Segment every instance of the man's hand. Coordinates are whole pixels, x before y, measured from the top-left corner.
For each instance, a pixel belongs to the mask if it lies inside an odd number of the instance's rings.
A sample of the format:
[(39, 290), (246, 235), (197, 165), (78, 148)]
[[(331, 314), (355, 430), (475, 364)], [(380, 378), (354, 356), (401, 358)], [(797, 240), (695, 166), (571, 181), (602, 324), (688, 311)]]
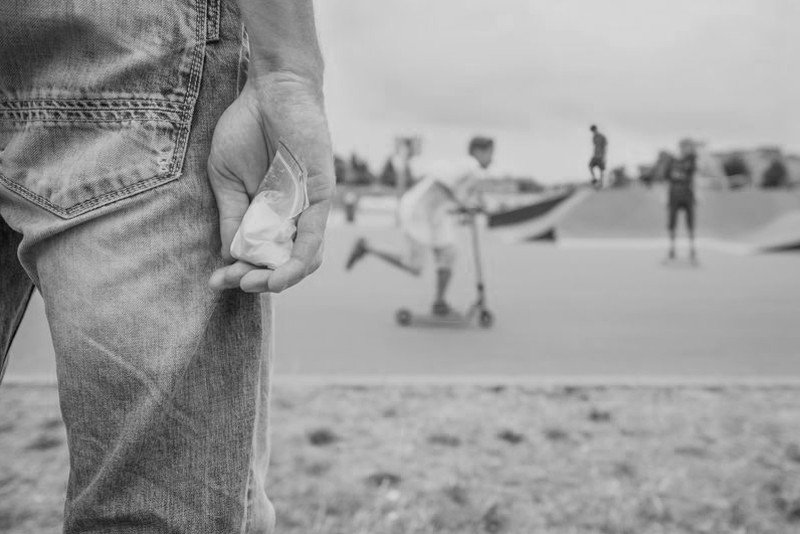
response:
[[(208, 163), (209, 179), (218, 204), (223, 258), (232, 263), (213, 272), (209, 284), (214, 289), (240, 288), (247, 292), (280, 292), (296, 284), (318, 268), (322, 259), (323, 239), (334, 186), (333, 158), (321, 90), (317, 81), (288, 71), (249, 78), (242, 92), (221, 117), (214, 132)], [(232, 259), (230, 252), (231, 242), (277, 147), (279, 138), (284, 141), (308, 171), (308, 190), (310, 206), (297, 220), (297, 233), (290, 260), (274, 271)]]

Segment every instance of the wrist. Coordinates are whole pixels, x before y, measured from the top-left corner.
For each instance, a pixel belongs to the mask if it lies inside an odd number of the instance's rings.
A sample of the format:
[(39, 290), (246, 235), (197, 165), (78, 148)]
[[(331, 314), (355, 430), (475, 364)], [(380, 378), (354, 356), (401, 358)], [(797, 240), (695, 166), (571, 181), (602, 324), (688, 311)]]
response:
[(307, 110), (319, 110), (324, 115), (324, 98), (321, 80), (316, 80), (292, 71), (274, 71), (265, 74), (257, 75), (249, 74), (244, 91), (251, 95), (262, 110), (274, 110), (289, 107)]
[(277, 80), (299, 82), (309, 86), (321, 89), (324, 75), (324, 61), (318, 48), (306, 49), (302, 46), (294, 47), (286, 46), (268, 49), (261, 47), (251, 39), (250, 55), (249, 76), (262, 83), (271, 83)]
[(312, 95), (321, 102), (323, 97), (323, 74), (322, 69), (309, 68), (295, 63), (278, 66), (272, 60), (268, 63), (251, 60), (251, 66), (248, 73), (247, 83), (251, 85), (259, 94), (268, 93), (279, 87), (292, 87), (294, 92)]

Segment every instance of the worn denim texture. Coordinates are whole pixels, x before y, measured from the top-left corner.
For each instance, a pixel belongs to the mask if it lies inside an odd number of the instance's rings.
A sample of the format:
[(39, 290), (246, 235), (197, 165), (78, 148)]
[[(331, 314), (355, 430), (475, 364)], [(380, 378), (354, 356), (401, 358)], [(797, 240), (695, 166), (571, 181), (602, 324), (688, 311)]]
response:
[(272, 318), (270, 299), (237, 291), (214, 292), (206, 286), (211, 272), (222, 264), (217, 210), (206, 174), (206, 159), (215, 122), (238, 92), (242, 77), (243, 35), (236, 3), (228, 0), (114, 0), (6, 0), (0, 3), (0, 363), (4, 370), (8, 349), (34, 285), (42, 294), (55, 348), (60, 402), (68, 437), (70, 471), (65, 508), (64, 533), (260, 533), (273, 531), (274, 513), (264, 491), (268, 452), (267, 430)]

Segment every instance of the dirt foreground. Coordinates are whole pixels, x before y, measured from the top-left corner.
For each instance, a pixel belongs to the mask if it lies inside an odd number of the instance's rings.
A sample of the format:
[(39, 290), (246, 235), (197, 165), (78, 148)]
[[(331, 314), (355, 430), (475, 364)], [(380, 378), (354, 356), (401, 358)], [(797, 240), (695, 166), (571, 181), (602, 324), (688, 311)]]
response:
[[(278, 513), (279, 534), (503, 533), (603, 533), (614, 534), (685, 533), (800, 533), (800, 388), (632, 388), (425, 386), (389, 387), (291, 386), (278, 384), (273, 395), (271, 495)], [(54, 387), (5, 386), (0, 393), (0, 533), (58, 533), (68, 466), (65, 438)]]

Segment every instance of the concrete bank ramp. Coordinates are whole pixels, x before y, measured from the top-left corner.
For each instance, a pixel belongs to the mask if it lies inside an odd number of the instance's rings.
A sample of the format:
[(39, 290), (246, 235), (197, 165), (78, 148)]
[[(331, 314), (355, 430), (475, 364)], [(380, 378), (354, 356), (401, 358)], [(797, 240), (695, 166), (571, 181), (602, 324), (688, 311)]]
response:
[(556, 228), (567, 218), (570, 213), (588, 199), (592, 194), (589, 190), (583, 188), (564, 191), (545, 197), (534, 203), (507, 211), (490, 215), (487, 220), (488, 227), (492, 229), (494, 234), (499, 236), (507, 242), (543, 240), (551, 240), (556, 238)]
[(750, 246), (752, 252), (774, 252), (800, 250), (800, 210), (793, 210), (792, 212), (784, 214), (761, 228), (750, 234), (743, 236), (742, 240), (745, 244)]
[[(661, 246), (666, 238), (667, 192), (664, 186), (650, 188), (634, 187), (596, 191), (589, 189), (579, 189), (503, 214), (496, 214), (490, 218), (489, 226), (498, 230), (505, 237), (519, 241), (535, 239), (549, 233), (561, 245), (602, 246), (606, 245)], [(697, 236), (700, 244), (745, 253), (800, 249), (800, 192), (755, 190), (737, 191), (698, 190), (697, 219)], [(679, 218), (679, 235), (685, 235), (683, 220)]]

